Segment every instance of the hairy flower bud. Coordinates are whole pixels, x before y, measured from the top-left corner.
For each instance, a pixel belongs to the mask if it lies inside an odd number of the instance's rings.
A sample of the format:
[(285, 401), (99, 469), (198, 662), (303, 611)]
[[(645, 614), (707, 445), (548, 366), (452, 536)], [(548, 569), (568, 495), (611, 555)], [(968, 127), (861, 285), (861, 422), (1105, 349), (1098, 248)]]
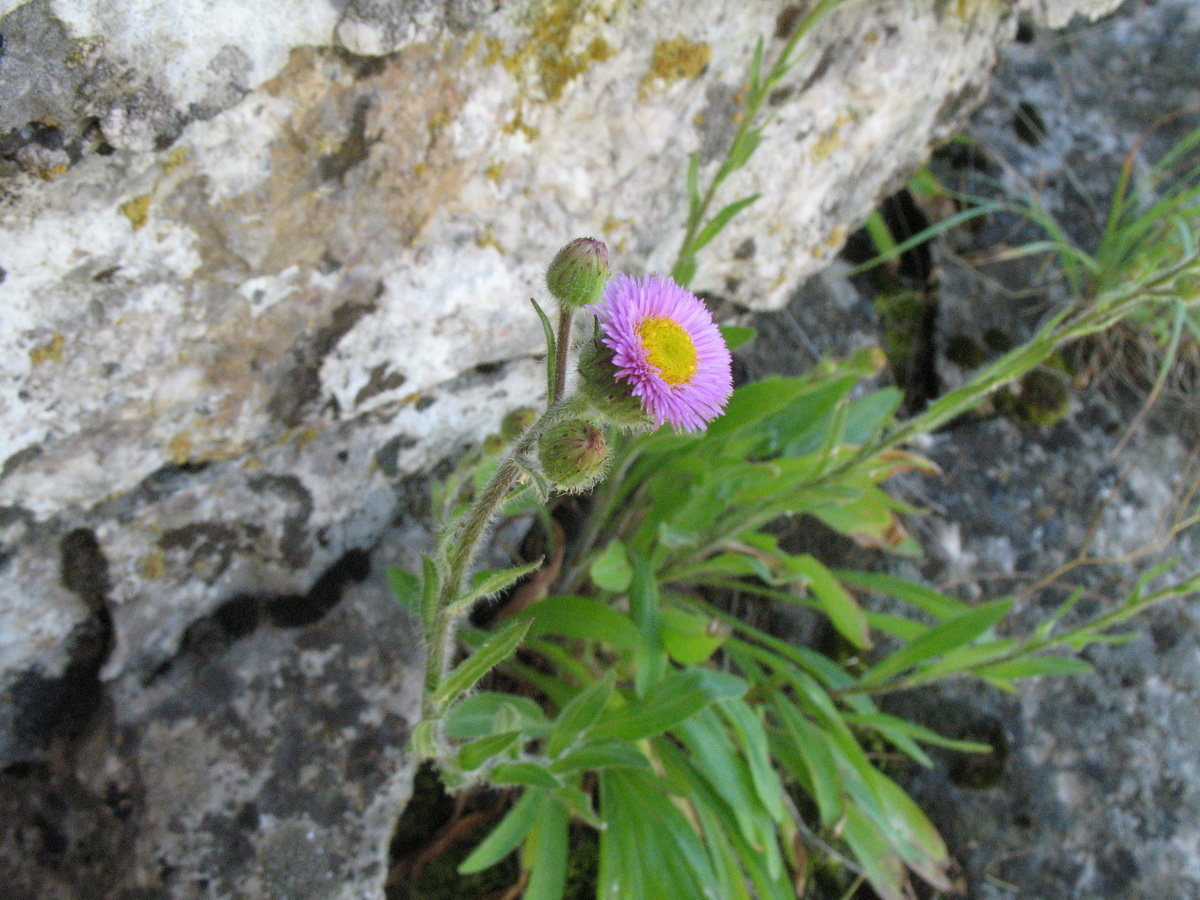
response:
[(588, 404), (602, 419), (623, 430), (645, 430), (652, 426), (653, 420), (643, 407), (641, 400), (632, 393), (632, 386), (629, 382), (618, 378), (618, 369), (613, 360), (614, 351), (601, 342), (597, 335), (583, 343), (578, 363), (579, 381), (577, 387), (578, 396)]
[(504, 441), (511, 442), (517, 439), (533, 422), (537, 417), (537, 412), (530, 406), (514, 408), (503, 417), (500, 427), (500, 434)]
[(577, 309), (598, 301), (610, 276), (607, 246), (603, 242), (590, 238), (579, 238), (564, 246), (556, 255), (547, 272), (546, 282), (549, 292), (563, 307)]
[(582, 491), (591, 486), (603, 476), (608, 456), (607, 440), (602, 430), (584, 419), (568, 418), (552, 424), (541, 436), (538, 447), (538, 455), (544, 474), (560, 488), (570, 491)]

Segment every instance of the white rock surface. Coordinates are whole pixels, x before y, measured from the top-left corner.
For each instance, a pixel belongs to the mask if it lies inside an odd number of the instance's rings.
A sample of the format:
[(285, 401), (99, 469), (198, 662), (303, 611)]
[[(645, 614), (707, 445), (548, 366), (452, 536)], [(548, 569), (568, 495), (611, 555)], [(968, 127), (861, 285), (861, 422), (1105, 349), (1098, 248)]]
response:
[[(754, 41), (765, 35), (768, 58), (779, 49), (786, 4), (690, 0), (490, 3), (462, 0), (392, 3), (254, 2), (36, 0), (1, 3), (0, 112), (0, 565), (0, 688), (28, 670), (50, 678), (64, 671), (74, 633), (97, 612), (69, 598), (31, 604), (26, 571), (46, 572), (45, 597), (63, 594), (46, 549), (80, 528), (94, 535), (109, 573), (103, 607), (112, 627), (105, 676), (149, 672), (170, 658), (187, 626), (237, 593), (301, 594), (347, 550), (371, 546), (396, 510), (395, 485), (486, 433), (506, 410), (537, 397), (540, 332), (527, 303), (556, 247), (582, 233), (606, 239), (618, 270), (669, 269), (683, 232), (685, 159), (697, 151), (709, 176), (729, 138)], [(694, 287), (758, 309), (779, 305), (797, 280), (823, 267), (884, 191), (899, 182), (983, 95), (997, 49), (1011, 37), (1021, 8), (1049, 21), (1110, 10), (1114, 0), (1009, 3), (850, 0), (811, 35), (810, 51), (778, 94), (762, 148), (721, 199), (763, 194), (704, 254)], [(20, 717), (20, 703), (8, 698), (5, 716)]]

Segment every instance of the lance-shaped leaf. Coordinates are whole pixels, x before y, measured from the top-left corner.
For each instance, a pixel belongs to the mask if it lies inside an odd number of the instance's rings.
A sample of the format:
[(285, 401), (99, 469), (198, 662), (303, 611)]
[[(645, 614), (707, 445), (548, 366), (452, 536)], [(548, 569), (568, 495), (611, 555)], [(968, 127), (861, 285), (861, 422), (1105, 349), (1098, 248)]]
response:
[(487, 868), (503, 859), (521, 844), (532, 828), (546, 802), (545, 792), (538, 790), (527, 790), (495, 829), (474, 850), (458, 867), (459, 874), (471, 874)]
[(390, 587), (403, 608), (411, 615), (418, 620), (422, 620), (421, 583), (420, 578), (402, 568), (393, 566), (387, 569), (387, 576)]
[(439, 705), (451, 702), (473, 686), (485, 674), (515, 651), (529, 630), (529, 621), (515, 621), (498, 631), (444, 679), (433, 694), (432, 700)]
[(499, 570), (483, 570), (474, 577), (471, 589), (466, 595), (452, 604), (451, 609), (457, 613), (468, 611), (476, 602), (495, 595), (509, 587), (521, 578), (539, 568), (545, 559), (541, 556), (537, 561), (521, 566)]

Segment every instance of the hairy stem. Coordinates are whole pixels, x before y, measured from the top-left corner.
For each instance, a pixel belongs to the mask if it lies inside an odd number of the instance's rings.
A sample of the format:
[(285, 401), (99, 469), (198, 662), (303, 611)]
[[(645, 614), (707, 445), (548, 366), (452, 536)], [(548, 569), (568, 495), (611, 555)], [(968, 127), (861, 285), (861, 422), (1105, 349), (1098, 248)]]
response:
[(562, 400), (565, 392), (569, 353), (571, 328), (574, 312), (565, 306), (560, 310), (556, 346), (557, 351), (555, 360), (553, 393), (550, 399), (550, 405), (557, 404)]

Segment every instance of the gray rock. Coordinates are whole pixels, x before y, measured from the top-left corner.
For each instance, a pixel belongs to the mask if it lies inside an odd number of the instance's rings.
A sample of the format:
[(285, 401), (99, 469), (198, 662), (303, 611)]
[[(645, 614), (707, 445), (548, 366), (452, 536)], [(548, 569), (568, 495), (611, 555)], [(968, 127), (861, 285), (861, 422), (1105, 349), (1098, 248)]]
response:
[(85, 743), (63, 744), (49, 765), (10, 769), (0, 776), (0, 872), (8, 898), (126, 897), (153, 898), (250, 897), (278, 900), (382, 897), (392, 827), (408, 795), (413, 768), (405, 746), (419, 703), (419, 638), (387, 587), (383, 563), (401, 560), (412, 566), (416, 547), (429, 545), (425, 534), (409, 526), (381, 544), (365, 581), (347, 587), (339, 600), (332, 583), (296, 602), (240, 597), (193, 627), (183, 652), (148, 682), (127, 675), (112, 683)]

